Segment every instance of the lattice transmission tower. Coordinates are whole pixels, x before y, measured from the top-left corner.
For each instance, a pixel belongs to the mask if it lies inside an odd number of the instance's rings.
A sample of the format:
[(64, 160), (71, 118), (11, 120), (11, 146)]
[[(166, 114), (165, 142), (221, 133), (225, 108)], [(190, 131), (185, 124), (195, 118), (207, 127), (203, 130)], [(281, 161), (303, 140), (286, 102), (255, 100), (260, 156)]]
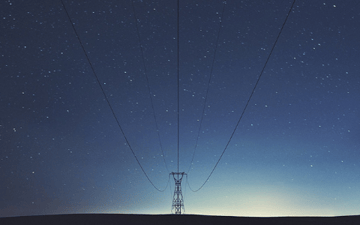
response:
[(184, 212), (185, 211), (183, 198), (181, 186), (182, 178), (185, 176), (183, 175), (188, 175), (184, 172), (171, 172), (170, 175), (172, 175), (174, 179), (175, 183), (174, 196), (173, 195), (172, 208), (172, 212), (175, 208), (175, 214), (182, 214), (182, 208)]

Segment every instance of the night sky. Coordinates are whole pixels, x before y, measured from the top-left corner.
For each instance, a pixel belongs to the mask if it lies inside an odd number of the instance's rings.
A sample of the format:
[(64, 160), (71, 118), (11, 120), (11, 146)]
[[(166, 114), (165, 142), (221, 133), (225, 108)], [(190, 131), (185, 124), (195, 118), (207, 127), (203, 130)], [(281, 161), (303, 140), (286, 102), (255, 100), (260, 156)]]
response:
[[(225, 5), (222, 0), (180, 0), (179, 40), (177, 37), (177, 0), (148, 1), (143, 0), (112, 1), (108, 0), (75, 1), (63, 0), (92, 66), (127, 138), (128, 144), (113, 115), (63, 7), (61, 1), (27, 0), (0, 0), (0, 217), (30, 215), (77, 213), (111, 213), (170, 214), (175, 180), (169, 180), (169, 172), (177, 172), (177, 138), (179, 126), (179, 158), (180, 172), (188, 172), (188, 183), (193, 190), (198, 189), (206, 180), (225, 148), (262, 70), (292, 4), (293, 0), (228, 0)], [(194, 214), (244, 216), (331, 216), (359, 214), (360, 200), (360, 67), (360, 3), (356, 0), (297, 0), (291, 12), (248, 106), (217, 168), (203, 188), (197, 192), (191, 192), (185, 177), (182, 185), (186, 213)], [(177, 121), (178, 104), (177, 91), (177, 42), (179, 46), (179, 125)], [(164, 192), (157, 191), (147, 179), (129, 147), (129, 143), (152, 183)], [(193, 164), (190, 163), (197, 143)], [(205, 112), (201, 121), (206, 98)]]

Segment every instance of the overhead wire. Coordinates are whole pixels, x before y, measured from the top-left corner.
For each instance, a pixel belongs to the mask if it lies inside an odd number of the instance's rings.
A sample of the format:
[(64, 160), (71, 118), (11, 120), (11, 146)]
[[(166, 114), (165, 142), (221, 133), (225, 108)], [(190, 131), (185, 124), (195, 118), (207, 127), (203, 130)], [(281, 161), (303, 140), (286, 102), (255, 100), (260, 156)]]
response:
[(147, 71), (145, 60), (143, 47), (139, 30), (138, 25), (138, 20), (136, 16), (135, 10), (134, 1), (130, 1), (132, 2), (132, 6), (135, 22), (137, 34), (139, 41), (139, 45), (141, 52), (141, 56), (144, 69), (144, 73), (146, 78), (148, 92), (150, 97), (151, 107), (152, 107), (153, 115), (156, 127), (157, 133), (158, 138), (160, 147), (162, 154), (162, 156), (167, 172), (170, 173), (165, 159), (165, 155), (163, 149), (162, 143), (161, 141), (159, 129), (157, 119), (153, 102), (153, 99), (150, 87), (150, 84)]
[(246, 110), (252, 97), (265, 69), (274, 49), (277, 43), (285, 25), (291, 12), (296, 1), (297, 0), (294, 0), (289, 10), (275, 41), (272, 47), (263, 67), (251, 93), (243, 110), (232, 133), (226, 145), (219, 158), (214, 167), (205, 181), (197, 190), (193, 190), (189, 184), (188, 182), (188, 184), (191, 191), (196, 192), (203, 188), (203, 187), (207, 182), (208, 181), (215, 170), (220, 161), (224, 154), (231, 141)]
[(179, 166), (180, 148), (179, 150), (180, 142), (180, 96), (179, 98), (180, 92), (180, 58), (179, 49), (180, 51), (179, 44), (179, 26), (180, 14), (179, 16), (180, 10), (180, 5), (179, 0), (177, 0), (177, 171), (179, 174)]
[(223, 7), (220, 19), (219, 28), (215, 45), (214, 54), (210, 70), (209, 79), (208, 78), (206, 93), (201, 116), (200, 123), (195, 144), (193, 153), (191, 161), (188, 170), (187, 174), (188, 173), (190, 172), (191, 168), (195, 155), (196, 149), (197, 151), (198, 141), (199, 139), (202, 126), (203, 119), (205, 114), (205, 110), (206, 108), (209, 90), (210, 84), (212, 79), (213, 71), (214, 66), (216, 57), (219, 40), (222, 24), (226, 2), (225, 0), (223, 3)]
[(117, 124), (121, 131), (128, 146), (137, 162), (147, 179), (151, 184), (154, 188), (160, 192), (164, 192), (169, 184), (169, 179), (166, 186), (163, 190), (156, 187), (149, 177), (144, 169), (141, 164), (131, 146), (120, 124), (119, 120), (118, 120), (113, 108), (111, 105), (109, 100), (102, 86), (93, 66), (89, 57), (75, 27), (64, 3), (63, 0), (60, 0), (64, 9), (75, 34), (79, 42), (87, 60), (93, 73), (100, 88), (109, 107), (115, 119)]

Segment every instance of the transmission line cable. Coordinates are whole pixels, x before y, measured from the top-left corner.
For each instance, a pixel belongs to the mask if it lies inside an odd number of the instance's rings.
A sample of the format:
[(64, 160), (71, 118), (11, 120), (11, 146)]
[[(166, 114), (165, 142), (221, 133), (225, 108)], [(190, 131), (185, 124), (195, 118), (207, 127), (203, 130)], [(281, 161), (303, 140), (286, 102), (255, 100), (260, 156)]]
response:
[(117, 124), (121, 131), (127, 144), (141, 169), (148, 180), (155, 189), (161, 192), (165, 191), (168, 185), (167, 183), (166, 188), (162, 190), (156, 187), (153, 182), (152, 182), (142, 166), (131, 146), (121, 126), (113, 109), (108, 98), (107, 97), (98, 77), (91, 62), (89, 57), (79, 36), (68, 12), (63, 0), (60, 0), (68, 18), (70, 23), (71, 23), (73, 30), (79, 42), (88, 62), (93, 73), (100, 88), (109, 107), (117, 123)]
[(213, 69), (216, 57), (217, 49), (218, 46), (220, 33), (222, 25), (222, 20), (224, 17), (224, 11), (226, 3), (226, 1), (224, 1), (223, 4), (222, 15), (221, 13), (219, 28), (217, 36), (217, 38), (215, 46), (214, 54), (211, 66), (209, 77), (208, 81), (207, 86), (204, 103), (201, 116), (200, 123), (197, 135), (196, 143), (195, 144), (193, 153), (191, 161), (188, 170), (187, 174), (188, 173), (190, 172), (191, 168), (195, 156), (196, 148), (197, 150), (198, 141), (199, 139), (202, 126), (203, 119), (205, 114), (205, 109), (207, 104), (207, 100), (209, 91), (209, 87), (211, 82), (213, 71)]
[(151, 92), (149, 80), (144, 56), (144, 52), (140, 34), (138, 26), (138, 20), (136, 16), (135, 10), (134, 1), (130, 1), (132, 2), (132, 6), (135, 22), (137, 34), (139, 42), (139, 46), (141, 51), (142, 60), (144, 69), (144, 73), (146, 78), (148, 91), (150, 98), (151, 105), (153, 113), (153, 115), (156, 127), (158, 137), (161, 151), (162, 152), (162, 156), (167, 172), (170, 173), (168, 169), (167, 164), (165, 159), (165, 155), (163, 149), (162, 143), (161, 141), (159, 129), (157, 119), (155, 112), (153, 101), (152, 93)]
[(296, 0), (294, 0), (289, 10), (276, 39), (267, 58), (253, 89), (244, 108), (230, 137), (223, 151), (215, 165), (211, 172), (203, 184), (197, 190), (193, 190), (189, 184), (188, 182), (188, 184), (191, 191), (196, 192), (200, 190), (207, 182), (213, 173), (220, 161), (225, 152), (233, 137), (244, 114), (253, 95), (263, 73), (269, 60), (276, 45), (284, 27), (292, 10)]
[(180, 133), (180, 103), (179, 99), (180, 91), (180, 83), (179, 85), (180, 79), (180, 72), (179, 65), (180, 67), (179, 55), (180, 57), (179, 50), (179, 21), (180, 17), (179, 14), (180, 10), (179, 7), (180, 5), (179, 0), (177, 0), (177, 171), (179, 174), (179, 151)]

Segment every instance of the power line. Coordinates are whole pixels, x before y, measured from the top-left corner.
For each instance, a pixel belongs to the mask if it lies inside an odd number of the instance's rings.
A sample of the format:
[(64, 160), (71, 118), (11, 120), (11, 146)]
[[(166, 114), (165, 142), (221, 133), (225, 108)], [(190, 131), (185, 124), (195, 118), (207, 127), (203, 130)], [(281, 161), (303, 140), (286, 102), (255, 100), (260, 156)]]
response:
[(205, 114), (205, 110), (207, 102), (208, 94), (212, 76), (217, 50), (222, 23), (226, 1), (224, 1), (223, 4), (222, 15), (221, 13), (219, 28), (217, 36), (217, 38), (215, 46), (214, 54), (211, 66), (209, 77), (208, 81), (207, 86), (204, 103), (201, 116), (200, 123), (197, 135), (197, 137), (196, 141), (192, 158), (187, 173), (189, 173), (191, 166), (193, 162), (199, 139), (202, 126), (203, 119)]
[(70, 23), (71, 23), (73, 30), (79, 42), (84, 53), (93, 73), (100, 88), (109, 107), (117, 123), (117, 124), (121, 131), (123, 135), (126, 142), (130, 149), (138, 164), (148, 180), (155, 189), (161, 192), (165, 191), (168, 185), (162, 190), (156, 187), (150, 179), (142, 166), (139, 161), (128, 140), (119, 122), (111, 105), (100, 82), (88, 55), (80, 38), (73, 23), (64, 3), (63, 4), (63, 0), (60, 0), (68, 18)]
[(177, 0), (177, 171), (179, 174), (179, 151), (180, 133), (180, 102), (179, 98), (180, 92), (180, 84), (179, 86), (180, 79), (180, 75), (179, 65), (180, 67), (179, 58), (180, 58), (179, 55), (179, 10), (180, 12), (179, 5), (180, 5), (179, 0)]
[(145, 62), (143, 46), (141, 40), (140, 34), (138, 26), (138, 20), (136, 16), (134, 4), (134, 1), (130, 1), (132, 2), (132, 6), (135, 22), (137, 34), (139, 40), (139, 44), (141, 52), (142, 60), (144, 69), (144, 73), (146, 78), (148, 91), (149, 92), (150, 100), (156, 127), (158, 137), (163, 159), (167, 172), (170, 173), (167, 166), (165, 159), (165, 155), (163, 149), (159, 131), (157, 120), (154, 107), (152, 94), (151, 93), (150, 85), (148, 76)]
[(194, 191), (190, 186), (188, 182), (188, 184), (191, 191), (196, 192), (200, 190), (207, 182), (213, 173), (221, 159), (225, 152), (232, 139), (243, 116), (254, 93), (257, 86), (264, 71), (269, 60), (276, 45), (284, 27), (292, 10), (296, 0), (294, 0), (289, 10), (276, 39), (269, 54), (263, 67), (258, 78), (252, 91), (245, 106), (239, 119), (223, 151), (215, 165), (211, 172), (203, 184), (198, 189)]

